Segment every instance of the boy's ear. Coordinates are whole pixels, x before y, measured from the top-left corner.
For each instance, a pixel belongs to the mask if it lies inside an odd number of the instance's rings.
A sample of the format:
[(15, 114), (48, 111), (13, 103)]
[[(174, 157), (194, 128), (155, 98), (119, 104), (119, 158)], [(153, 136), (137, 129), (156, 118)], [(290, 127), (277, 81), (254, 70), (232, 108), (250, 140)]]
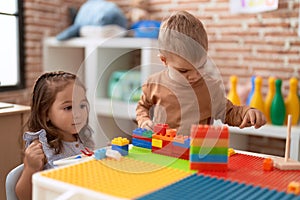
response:
[(167, 66), (167, 61), (166, 57), (160, 54), (158, 55), (160, 59), (165, 66)]

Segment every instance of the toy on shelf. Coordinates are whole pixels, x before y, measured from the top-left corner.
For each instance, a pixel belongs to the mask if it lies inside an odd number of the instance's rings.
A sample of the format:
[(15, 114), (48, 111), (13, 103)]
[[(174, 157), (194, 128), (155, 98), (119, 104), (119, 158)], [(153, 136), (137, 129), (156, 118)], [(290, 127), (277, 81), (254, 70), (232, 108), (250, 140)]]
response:
[(227, 170), (228, 164), (228, 150), (229, 136), (228, 127), (224, 126), (216, 127), (218, 126), (198, 125), (193, 125), (191, 129), (190, 152), (190, 169), (201, 171), (209, 170), (218, 171), (223, 171)]
[(262, 83), (262, 78), (259, 76), (258, 75), (255, 79), (255, 87), (253, 95), (250, 101), (249, 107), (253, 107), (261, 111), (261, 112), (265, 113), (265, 108), (263, 98), (261, 91)]
[(250, 105), (250, 102), (252, 98), (255, 88), (255, 78), (257, 77), (253, 76), (251, 78), (251, 83), (252, 87), (250, 92), (246, 101), (246, 105)]
[(137, 22), (142, 20), (146, 20), (149, 19), (150, 14), (149, 13), (147, 9), (148, 9), (149, 4), (149, 0), (131, 0), (130, 4), (131, 8), (130, 9), (126, 14), (126, 16), (128, 20), (131, 25)]
[(275, 77), (271, 77), (273, 76), (269, 77), (268, 82), (268, 91), (267, 95), (265, 99), (265, 112), (267, 113), (265, 113), (267, 120), (268, 123), (271, 123), (270, 112), (270, 110), (273, 98), (274, 98), (275, 92)]
[(230, 79), (230, 86), (231, 84), (230, 90), (227, 97), (234, 105), (241, 105), (240, 99), (237, 93), (237, 83), (238, 79), (237, 76), (231, 76)]
[(297, 125), (299, 117), (299, 103), (298, 90), (297, 85), (298, 87), (298, 81), (295, 77), (291, 78), (289, 82), (290, 82), (290, 86), (288, 95), (286, 99), (285, 98), (286, 116), (290, 114), (291, 116), (292, 114), (292, 125)]
[(283, 125), (285, 121), (285, 115), (286, 111), (283, 96), (281, 90), (282, 81), (281, 79), (277, 79), (275, 82), (276, 92), (272, 101), (270, 112), (270, 116), (271, 118), (272, 124), (277, 125)]
[(285, 153), (285, 157), (283, 158), (277, 157), (273, 159), (274, 163), (274, 166), (279, 169), (284, 170), (300, 170), (300, 162), (292, 160), (289, 158), (290, 150), (290, 144), (291, 126), (292, 115), (288, 115), (287, 133), (286, 142)]
[[(57, 35), (56, 38), (61, 41), (80, 36), (81, 29), (88, 26), (99, 27), (101, 28), (105, 26), (109, 26), (114, 25), (113, 27), (119, 27), (118, 31), (108, 37), (110, 37), (125, 32), (127, 25), (127, 20), (125, 16), (119, 7), (115, 3), (103, 0), (88, 0), (82, 5), (77, 14), (74, 23), (69, 27)], [(95, 29), (90, 30), (95, 34)], [(102, 30), (104, 29), (99, 29)]]

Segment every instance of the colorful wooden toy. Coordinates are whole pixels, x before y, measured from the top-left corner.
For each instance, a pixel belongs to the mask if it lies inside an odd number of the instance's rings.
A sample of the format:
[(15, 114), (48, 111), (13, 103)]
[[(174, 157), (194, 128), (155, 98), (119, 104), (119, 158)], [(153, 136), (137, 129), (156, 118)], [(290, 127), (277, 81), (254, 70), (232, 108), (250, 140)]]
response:
[(265, 99), (265, 115), (267, 119), (267, 122), (270, 123), (271, 123), (270, 112), (270, 110), (273, 98), (274, 98), (275, 92), (275, 77), (269, 77), (268, 82), (268, 92)]
[(292, 114), (292, 125), (297, 125), (299, 117), (299, 105), (298, 90), (297, 85), (298, 87), (298, 80), (294, 77), (290, 79), (290, 86), (288, 95), (286, 99), (285, 98), (286, 116), (290, 114), (291, 116)]
[(249, 106), (252, 107), (253, 107), (259, 110), (264, 113), (265, 113), (264, 103), (263, 98), (261, 91), (262, 83), (262, 79), (259, 75), (257, 78), (256, 76), (255, 83), (255, 89), (251, 100)]
[(240, 99), (237, 93), (237, 83), (238, 79), (237, 76), (231, 76), (230, 79), (230, 90), (227, 97), (234, 105), (240, 105), (241, 103), (240, 104)]
[(285, 116), (286, 110), (283, 97), (281, 90), (282, 81), (281, 79), (277, 79), (275, 82), (276, 91), (271, 105), (270, 114), (272, 124), (277, 125), (283, 125), (285, 121)]
[(246, 101), (246, 105), (250, 105), (250, 102), (252, 98), (255, 88), (255, 78), (257, 77), (253, 76), (251, 78), (251, 83), (252, 87), (250, 92), (248, 96)]

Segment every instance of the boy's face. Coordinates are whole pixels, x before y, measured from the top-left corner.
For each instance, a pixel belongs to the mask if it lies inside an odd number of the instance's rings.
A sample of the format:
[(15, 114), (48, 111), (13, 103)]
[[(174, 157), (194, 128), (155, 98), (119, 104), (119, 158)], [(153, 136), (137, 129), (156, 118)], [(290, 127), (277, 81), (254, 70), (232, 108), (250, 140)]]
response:
[(61, 91), (56, 94), (56, 98), (54, 102), (50, 108), (48, 115), (48, 120), (63, 133), (63, 141), (72, 141), (73, 135), (77, 133), (86, 125), (88, 116), (88, 103), (86, 98), (84, 88), (77, 86), (73, 83), (70, 83)]
[[(192, 84), (198, 81), (201, 77), (201, 70), (204, 69), (204, 64), (207, 62), (203, 61), (202, 62), (201, 64), (200, 61), (198, 67), (196, 67), (181, 57), (180, 56), (172, 55), (166, 57), (162, 55), (160, 55), (161, 62), (162, 61), (165, 65), (165, 66), (169, 67), (177, 71), (178, 76), (184, 77), (189, 84)], [(174, 75), (171, 77), (178, 80), (181, 78)]]

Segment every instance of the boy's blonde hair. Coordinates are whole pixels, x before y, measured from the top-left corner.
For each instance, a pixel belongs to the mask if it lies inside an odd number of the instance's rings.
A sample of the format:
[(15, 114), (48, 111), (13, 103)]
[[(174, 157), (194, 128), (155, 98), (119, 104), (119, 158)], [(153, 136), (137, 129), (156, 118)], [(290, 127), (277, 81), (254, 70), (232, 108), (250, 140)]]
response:
[(180, 56), (192, 63), (198, 62), (204, 56), (205, 56), (208, 49), (208, 43), (207, 34), (205, 29), (201, 21), (197, 18), (191, 14), (185, 11), (177, 11), (168, 18), (162, 22), (159, 33), (158, 39), (160, 51), (163, 54), (172, 53)]

